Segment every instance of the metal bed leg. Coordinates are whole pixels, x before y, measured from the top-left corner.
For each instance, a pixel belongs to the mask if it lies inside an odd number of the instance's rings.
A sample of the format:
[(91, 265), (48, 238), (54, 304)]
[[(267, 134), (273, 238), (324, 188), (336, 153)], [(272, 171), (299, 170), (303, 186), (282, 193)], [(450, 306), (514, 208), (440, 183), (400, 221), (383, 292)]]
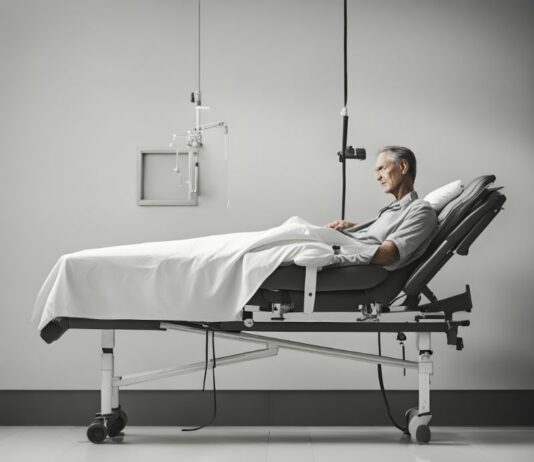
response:
[[(101, 368), (101, 410), (100, 412), (102, 416), (112, 414), (113, 379), (114, 371), (114, 360), (115, 334), (115, 330), (102, 330), (102, 345)], [(118, 400), (118, 390), (115, 394)]]
[(125, 413), (121, 408), (119, 402), (119, 387), (117, 379), (114, 375), (114, 362), (115, 330), (102, 330), (101, 380), (101, 402), (100, 411), (87, 429), (87, 435), (89, 440), (95, 443), (102, 443), (108, 436), (113, 437), (119, 435), (126, 425), (127, 421), (127, 417)]
[(417, 335), (417, 346), (419, 351), (418, 368), (419, 402), (417, 409), (410, 409), (407, 413), (408, 429), (412, 439), (420, 443), (428, 443), (431, 438), (431, 434), (429, 425), (432, 415), (430, 408), (430, 377), (433, 373), (433, 366), (431, 344), (431, 332), (419, 332)]

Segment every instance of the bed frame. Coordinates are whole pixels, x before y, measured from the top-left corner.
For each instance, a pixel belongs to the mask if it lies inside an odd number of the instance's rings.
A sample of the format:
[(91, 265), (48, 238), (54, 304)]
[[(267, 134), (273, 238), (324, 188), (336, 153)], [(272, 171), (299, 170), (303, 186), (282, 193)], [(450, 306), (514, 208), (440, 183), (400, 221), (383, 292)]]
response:
[[(101, 443), (108, 437), (119, 436), (127, 423), (127, 415), (120, 406), (119, 389), (125, 386), (221, 366), (273, 356), (282, 348), (417, 371), (419, 395), (418, 406), (406, 411), (406, 426), (402, 429), (417, 443), (428, 443), (431, 438), (430, 377), (433, 371), (432, 333), (445, 333), (447, 344), (463, 350), (463, 339), (458, 334), (460, 327), (469, 327), (469, 319), (457, 320), (453, 317), (460, 312), (471, 312), (472, 304), (469, 285), (461, 294), (439, 299), (427, 285), (454, 254), (467, 255), (472, 243), (501, 210), (506, 198), (498, 189), (488, 187), (496, 180), (492, 174), (477, 178), (467, 185), (461, 195), (446, 206), (438, 215), (438, 229), (423, 256), (408, 266), (391, 272), (374, 265), (329, 266), (318, 272), (294, 265), (281, 266), (266, 280), (244, 308), (240, 321), (195, 323), (184, 321), (99, 320), (75, 318), (55, 318), (41, 332), (41, 337), (48, 343), (55, 341), (69, 329), (102, 329), (101, 386), (101, 409), (87, 429), (87, 436), (93, 443)], [(212, 359), (207, 363), (201, 362), (142, 373), (116, 376), (114, 370), (115, 330), (154, 330), (187, 332), (232, 339), (238, 341), (264, 345), (256, 350)], [(259, 335), (255, 332), (352, 332), (395, 333), (405, 339), (405, 333), (415, 333), (418, 357), (415, 361), (332, 348)], [(400, 297), (404, 298), (398, 305), (393, 304)], [(421, 304), (422, 295), (428, 300)]]

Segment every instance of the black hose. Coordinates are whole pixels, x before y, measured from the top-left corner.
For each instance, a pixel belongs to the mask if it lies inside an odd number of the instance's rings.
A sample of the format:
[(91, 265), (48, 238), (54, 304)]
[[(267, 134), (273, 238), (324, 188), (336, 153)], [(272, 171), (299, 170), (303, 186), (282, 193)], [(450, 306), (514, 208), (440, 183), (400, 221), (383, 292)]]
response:
[(344, 106), (348, 105), (347, 104), (348, 92), (348, 81), (347, 60), (347, 22), (348, 24), (347, 17), (347, 0), (344, 0)]
[[(403, 427), (398, 424), (394, 419), (392, 415), (386, 393), (384, 387), (382, 371), (382, 365), (378, 363), (377, 367), (378, 371), (378, 378), (380, 386), (381, 391), (385, 405), (388, 416), (393, 425), (404, 433), (404, 434), (409, 435), (408, 427)], [(378, 353), (381, 357), (381, 336), (379, 331), (378, 333)]]
[[(216, 386), (215, 375), (216, 359), (214, 337), (214, 332), (215, 331), (211, 330), (212, 346), (212, 359), (213, 363), (212, 372), (213, 394), (213, 412), (211, 420), (207, 423), (203, 425), (193, 428), (181, 429), (185, 432), (196, 431), (206, 427), (212, 424), (215, 420), (217, 412), (217, 403)], [(204, 371), (203, 386), (202, 390), (204, 393), (205, 390), (207, 371), (209, 360), (208, 355), (209, 347), (208, 349), (209, 341), (209, 330), (206, 329), (205, 357), (205, 366)]]
[(348, 120), (348, 116), (343, 116), (343, 124), (342, 147), (342, 155), (341, 153), (342, 159), (342, 204), (341, 219), (344, 220), (345, 218), (345, 213), (346, 191), (346, 159), (345, 155), (347, 143)]
[(346, 112), (346, 109), (348, 97), (348, 82), (347, 59), (347, 0), (344, 0), (344, 37), (343, 41), (344, 53), (344, 103), (343, 126), (341, 157), (340, 159), (342, 163), (342, 204), (341, 219), (344, 220), (345, 216), (346, 186), (346, 152), (347, 144), (348, 122), (348, 116)]

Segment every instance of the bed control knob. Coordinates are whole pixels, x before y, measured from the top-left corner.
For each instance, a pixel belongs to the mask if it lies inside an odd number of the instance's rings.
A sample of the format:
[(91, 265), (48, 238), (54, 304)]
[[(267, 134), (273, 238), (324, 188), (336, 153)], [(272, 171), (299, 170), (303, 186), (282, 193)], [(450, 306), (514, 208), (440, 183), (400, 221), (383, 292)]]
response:
[(244, 322), (245, 327), (249, 328), (253, 327), (254, 323), (253, 319), (249, 318), (247, 319), (245, 319)]

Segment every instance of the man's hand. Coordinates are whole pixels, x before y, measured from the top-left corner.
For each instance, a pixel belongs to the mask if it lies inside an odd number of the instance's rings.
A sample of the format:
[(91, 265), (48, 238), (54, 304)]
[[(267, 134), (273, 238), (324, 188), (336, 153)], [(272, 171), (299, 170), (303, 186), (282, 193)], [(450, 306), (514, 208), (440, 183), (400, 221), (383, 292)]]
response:
[(336, 220), (324, 226), (337, 230), (341, 230), (349, 228), (354, 226), (358, 223), (349, 222), (351, 221), (340, 220)]

